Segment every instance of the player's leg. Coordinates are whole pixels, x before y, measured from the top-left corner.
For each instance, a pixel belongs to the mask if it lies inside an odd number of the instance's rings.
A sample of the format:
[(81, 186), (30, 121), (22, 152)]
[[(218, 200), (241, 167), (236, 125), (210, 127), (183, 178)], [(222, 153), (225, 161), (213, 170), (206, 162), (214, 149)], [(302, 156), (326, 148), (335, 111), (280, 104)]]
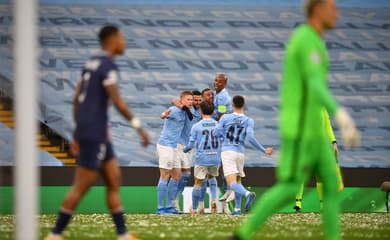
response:
[(299, 189), (301, 181), (287, 181), (285, 182), (280, 182), (278, 183), (264, 194), (260, 200), (253, 206), (250, 217), (247, 220), (240, 228), (237, 233), (240, 239), (252, 239), (251, 237), (256, 230), (265, 223), (268, 218), (274, 213), (284, 206), (289, 203)]
[(205, 207), (204, 203), (207, 189), (207, 185), (208, 181), (203, 181), (202, 183), (200, 196), (199, 198), (199, 202), (197, 212), (201, 214), (205, 213), (204, 212)]
[(95, 170), (89, 169), (81, 166), (77, 166), (72, 186), (70, 190), (66, 195), (64, 199), (60, 210), (58, 214), (56, 222), (54, 227), (51, 231), (52, 235), (62, 235), (63, 230), (64, 230), (70, 221), (72, 216), (73, 212), (77, 206), (82, 196), (85, 194), (96, 179), (99, 173)]
[(187, 185), (188, 182), (191, 175), (191, 169), (189, 168), (183, 168), (181, 173), (181, 177), (178, 184), (178, 188), (177, 193), (173, 202), (173, 206), (177, 209), (179, 209), (179, 200), (183, 193), (184, 189)]
[(210, 189), (210, 193), (212, 201), (217, 200), (218, 185), (217, 178), (215, 176), (211, 176), (208, 178), (208, 182)]
[(74, 210), (77, 206), (81, 198), (88, 190), (97, 178), (100, 161), (97, 157), (102, 151), (105, 151), (105, 148), (102, 148), (100, 144), (85, 142), (80, 142), (80, 147), (77, 165), (72, 186), (70, 190), (66, 195), (63, 202), (56, 221), (55, 225), (47, 239), (51, 239), (52, 236), (60, 236), (68, 224), (72, 216)]
[(323, 208), (323, 185), (321, 181), (317, 175), (316, 178), (316, 186), (317, 194), (319, 199), (320, 207), (321, 212)]
[(181, 162), (182, 171), (180, 180), (178, 184), (178, 188), (177, 193), (173, 202), (174, 207), (179, 210), (179, 206), (178, 201), (184, 190), (184, 189), (188, 182), (191, 175), (191, 168), (192, 164), (193, 150), (189, 151), (191, 152), (185, 153), (183, 152), (184, 146), (185, 145), (179, 144), (178, 147), (177, 155), (180, 156), (179, 158)]
[(337, 159), (336, 168), (336, 172), (338, 183), (338, 190), (339, 192), (343, 190), (344, 190), (344, 184), (341, 170), (340, 166), (338, 162), (338, 161)]
[[(232, 215), (241, 215), (242, 196), (243, 197), (244, 196), (239, 193), (235, 193), (235, 197), (234, 201), (235, 199), (234, 205), (235, 203), (234, 210), (232, 213)], [(237, 182), (241, 183), (241, 179), (238, 175), (237, 178)]]
[(102, 165), (102, 175), (105, 182), (106, 188), (106, 199), (108, 208), (110, 211), (112, 219), (116, 228), (116, 232), (119, 238), (126, 239), (131, 237), (127, 235), (127, 231), (125, 221), (125, 216), (124, 211), (121, 204), (120, 195), (119, 191), (121, 178), (120, 170), (117, 164), (115, 157), (111, 157), (109, 160), (105, 161)]
[(245, 211), (249, 211), (255, 197), (256, 196), (254, 192), (250, 192), (242, 186), (240, 178), (245, 177), (244, 168), (244, 154), (232, 151), (226, 151), (222, 153), (222, 160), (224, 168), (226, 181), (229, 187), (233, 190), (235, 194), (239, 194), (240, 196), (244, 196), (247, 198), (245, 206)]
[(323, 220), (324, 233), (325, 239), (339, 239), (340, 226), (339, 219), (340, 204), (339, 203), (339, 195), (337, 191), (338, 184), (337, 183), (336, 170), (336, 166), (334, 156), (331, 149), (325, 141), (321, 146), (319, 160), (316, 170), (316, 173), (320, 179), (323, 184), (323, 190), (324, 196), (322, 216)]
[(194, 168), (194, 185), (192, 193), (192, 208), (191, 206), (190, 212), (193, 214), (198, 213), (198, 206), (201, 195), (201, 188), (207, 173), (207, 168), (203, 166), (195, 165)]
[(209, 178), (210, 191), (211, 199), (211, 213), (217, 213), (217, 182), (216, 177), (218, 177), (219, 173), (219, 166), (217, 165), (215, 166), (211, 166), (207, 167), (207, 171)]
[(296, 212), (300, 212), (302, 207), (302, 201), (304, 189), (304, 184), (303, 182), (295, 198), (295, 204), (294, 208)]
[(224, 174), (221, 175), (222, 181), (222, 191), (224, 194), (220, 197), (219, 201), (226, 201), (226, 200), (232, 192), (232, 191), (229, 186), (224, 175)]
[(168, 147), (157, 144), (157, 150), (159, 161), (160, 178), (157, 187), (157, 214), (164, 214), (166, 213), (164, 205), (165, 196), (167, 195), (168, 187), (168, 182), (172, 174), (173, 158), (175, 156), (173, 148)]
[(167, 203), (166, 207), (169, 208), (173, 207), (173, 202), (177, 194), (179, 182), (181, 177), (181, 168), (173, 168), (172, 171), (172, 175), (168, 183), (168, 196)]
[(173, 206), (173, 202), (177, 194), (178, 189), (178, 185), (181, 178), (181, 171), (182, 167), (181, 166), (181, 162), (177, 156), (177, 151), (175, 148), (175, 156), (173, 160), (172, 173), (171, 177), (168, 183), (168, 196), (166, 206), (167, 211), (171, 213), (176, 214), (183, 213), (174, 208)]
[(252, 209), (250, 217), (241, 226), (236, 234), (237, 234), (238, 239), (251, 239), (255, 231), (266, 222), (267, 218), (284, 206), (289, 203), (298, 191), (302, 183), (307, 181), (309, 175), (311, 174), (312, 166), (309, 165), (311, 157), (311, 151), (307, 151), (308, 147), (304, 143), (286, 139), (282, 139), (280, 160), (277, 172), (278, 183), (265, 193)]

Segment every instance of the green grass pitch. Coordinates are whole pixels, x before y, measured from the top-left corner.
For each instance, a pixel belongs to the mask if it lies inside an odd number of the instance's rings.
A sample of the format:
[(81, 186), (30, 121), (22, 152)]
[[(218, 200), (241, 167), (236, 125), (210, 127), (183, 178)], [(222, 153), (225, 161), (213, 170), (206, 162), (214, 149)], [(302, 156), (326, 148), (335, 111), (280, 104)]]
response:
[[(140, 239), (226, 239), (240, 224), (247, 216), (241, 216), (213, 215), (209, 214), (192, 216), (188, 214), (180, 215), (159, 216), (152, 214), (127, 214), (127, 224), (130, 231), (135, 231)], [(319, 213), (306, 213), (294, 214), (277, 214), (272, 217), (265, 226), (256, 235), (254, 239), (322, 239), (321, 219)], [(342, 229), (342, 239), (390, 239), (390, 214), (382, 213), (345, 213), (341, 215)], [(114, 227), (109, 214), (76, 214), (64, 234), (65, 239), (75, 239), (79, 240), (90, 239), (105, 239), (103, 240), (115, 239)], [(11, 215), (0, 215), (0, 240), (13, 239), (14, 217)], [(40, 225), (40, 239), (42, 239), (50, 230), (55, 220), (56, 215), (42, 215), (39, 217)]]

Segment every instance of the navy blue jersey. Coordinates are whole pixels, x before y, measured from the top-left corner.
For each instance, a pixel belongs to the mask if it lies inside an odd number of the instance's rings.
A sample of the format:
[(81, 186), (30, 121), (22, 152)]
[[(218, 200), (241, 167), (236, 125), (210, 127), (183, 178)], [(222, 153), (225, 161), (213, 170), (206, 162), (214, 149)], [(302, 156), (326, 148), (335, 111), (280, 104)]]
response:
[(102, 54), (102, 55), (92, 57), (91, 59), (86, 62), (84, 67), (83, 67), (81, 76), (80, 93), (78, 99), (78, 107), (76, 123), (76, 128), (74, 136), (77, 140), (100, 142), (109, 142), (108, 115), (109, 97), (105, 89), (106, 86), (117, 83), (118, 79), (118, 69), (115, 63), (106, 55)]

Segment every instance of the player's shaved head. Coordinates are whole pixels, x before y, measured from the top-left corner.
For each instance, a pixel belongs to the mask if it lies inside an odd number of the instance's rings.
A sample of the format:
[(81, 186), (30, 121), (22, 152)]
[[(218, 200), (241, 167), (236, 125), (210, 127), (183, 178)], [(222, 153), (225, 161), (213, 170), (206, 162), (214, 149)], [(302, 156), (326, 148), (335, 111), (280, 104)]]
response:
[(219, 74), (217, 74), (214, 80), (214, 86), (216, 93), (218, 93), (224, 89), (226, 87), (228, 78), (225, 74), (221, 73)]
[(228, 78), (225, 74), (221, 73), (219, 74), (217, 74), (215, 78), (216, 79), (222, 80), (223, 81), (227, 81), (228, 79)]
[(203, 115), (212, 115), (214, 111), (214, 105), (212, 103), (206, 102), (205, 101), (200, 104), (201, 111)]
[(237, 95), (233, 97), (233, 107), (238, 108), (236, 109), (240, 109), (243, 108), (245, 104), (245, 100), (243, 96)]

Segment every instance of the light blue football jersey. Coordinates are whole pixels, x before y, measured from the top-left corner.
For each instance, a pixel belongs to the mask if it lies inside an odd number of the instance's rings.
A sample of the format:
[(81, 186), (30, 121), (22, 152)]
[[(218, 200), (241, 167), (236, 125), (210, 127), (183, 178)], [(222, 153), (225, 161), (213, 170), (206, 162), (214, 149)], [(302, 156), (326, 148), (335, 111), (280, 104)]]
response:
[(233, 113), (231, 114), (224, 114), (219, 121), (216, 131), (216, 137), (222, 137), (223, 139), (222, 151), (227, 151), (229, 150), (244, 153), (245, 149), (245, 139), (248, 138), (248, 141), (257, 149), (265, 153), (264, 147), (258, 142), (254, 136), (254, 121), (250, 118), (243, 114)]
[(159, 139), (157, 143), (160, 145), (165, 146), (172, 147), (176, 148), (183, 130), (185, 122), (188, 117), (185, 111), (175, 106), (168, 108), (172, 111), (171, 112), (168, 118), (164, 120), (164, 125)]
[(218, 123), (213, 119), (204, 119), (192, 126), (190, 139), (187, 145), (183, 151), (187, 152), (196, 146), (197, 149), (195, 159), (195, 165), (206, 166), (212, 166), (220, 164), (220, 152), (221, 144), (220, 139), (214, 135)]

